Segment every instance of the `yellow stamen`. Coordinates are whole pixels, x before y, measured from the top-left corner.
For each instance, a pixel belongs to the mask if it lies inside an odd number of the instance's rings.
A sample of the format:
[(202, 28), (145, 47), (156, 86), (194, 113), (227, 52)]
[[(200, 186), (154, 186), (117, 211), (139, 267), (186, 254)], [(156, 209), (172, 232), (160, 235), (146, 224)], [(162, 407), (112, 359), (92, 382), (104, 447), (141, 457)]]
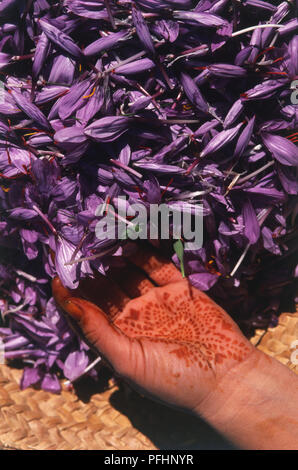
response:
[(34, 135), (39, 133), (37, 132), (32, 132), (34, 133), (30, 133), (24, 134), (24, 137)]
[(96, 88), (97, 87), (94, 87), (92, 93), (88, 95), (83, 96), (83, 99), (86, 99), (92, 97), (94, 95)]
[(7, 188), (3, 186), (0, 187), (2, 188), (4, 192), (6, 192), (10, 191), (11, 188)]

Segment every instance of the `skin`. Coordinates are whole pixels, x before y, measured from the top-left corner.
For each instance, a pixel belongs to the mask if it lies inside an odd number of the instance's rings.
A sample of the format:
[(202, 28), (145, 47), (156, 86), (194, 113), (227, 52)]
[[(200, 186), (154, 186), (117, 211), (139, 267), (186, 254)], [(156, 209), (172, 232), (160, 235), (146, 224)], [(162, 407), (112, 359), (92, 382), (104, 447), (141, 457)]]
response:
[[(281, 426), (285, 429), (284, 416), (291, 412), (291, 419), (295, 421), (296, 411), (287, 409), (283, 411), (283, 422), (276, 416), (273, 390), (277, 387), (277, 393), (288, 393), (288, 383), (284, 390), (280, 390), (281, 377), (298, 389), (297, 377), (283, 366), (254, 348), (227, 313), (202, 292), (189, 284), (172, 264), (150, 250), (140, 251), (128, 262), (128, 266), (119, 270), (112, 270), (108, 279), (102, 276), (82, 281), (77, 291), (66, 290), (58, 278), (53, 280), (53, 293), (57, 303), (72, 317), (91, 346), (101, 353), (116, 373), (144, 393), (157, 400), (198, 414), (238, 445), (245, 448), (280, 448), (280, 433), (272, 441), (272, 430)], [(291, 437), (293, 427), (297, 438), (297, 419), (284, 435), (284, 448), (295, 448), (297, 440)], [(256, 401), (269, 406), (256, 406)], [(251, 407), (246, 405), (251, 402)]]

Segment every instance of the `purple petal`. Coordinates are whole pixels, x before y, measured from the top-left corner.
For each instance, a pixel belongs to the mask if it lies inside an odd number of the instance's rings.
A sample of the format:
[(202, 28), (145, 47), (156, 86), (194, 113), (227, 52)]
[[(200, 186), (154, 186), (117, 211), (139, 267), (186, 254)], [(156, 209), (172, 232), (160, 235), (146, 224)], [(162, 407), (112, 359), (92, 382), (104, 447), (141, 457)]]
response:
[(198, 26), (218, 27), (227, 25), (227, 21), (216, 15), (211, 14), (207, 13), (202, 13), (187, 11), (174, 11), (174, 18), (188, 22)]
[(134, 164), (134, 165), (139, 168), (145, 169), (146, 170), (150, 170), (154, 172), (160, 173), (175, 174), (179, 174), (186, 173), (184, 169), (174, 165), (167, 165), (151, 162), (153, 161), (147, 161), (141, 162), (143, 161), (139, 161)]
[(27, 388), (40, 382), (42, 378), (42, 374), (40, 368), (38, 367), (25, 367), (23, 371), (23, 374), (21, 380), (20, 386), (21, 390), (23, 390)]
[(43, 31), (50, 40), (60, 48), (61, 48), (72, 56), (80, 60), (82, 56), (82, 51), (68, 35), (64, 33), (54, 26), (44, 20), (40, 20), (39, 23)]
[(119, 161), (125, 165), (128, 165), (130, 161), (131, 157), (131, 149), (129, 145), (127, 143), (121, 150), (119, 156)]
[(86, 103), (77, 111), (76, 116), (79, 121), (82, 125), (86, 125), (90, 119), (91, 119), (100, 111), (104, 104), (105, 100), (104, 91), (103, 87), (97, 86), (94, 92), (90, 93), (93, 95), (83, 99)]
[(101, 4), (96, 0), (88, 0), (88, 2), (85, 0), (65, 0), (65, 3), (70, 10), (75, 14), (80, 16), (94, 20), (108, 20), (109, 18), (105, 8), (103, 8), (103, 3)]
[(243, 4), (251, 6), (255, 8), (259, 8), (264, 10), (268, 10), (274, 12), (277, 10), (277, 7), (267, 2), (265, 2), (261, 0), (244, 0)]
[(255, 116), (251, 119), (250, 119), (248, 123), (241, 133), (237, 142), (235, 150), (234, 155), (238, 157), (238, 158), (241, 157), (250, 141), (253, 131), (255, 120)]
[(285, 191), (289, 194), (293, 195), (297, 195), (298, 193), (298, 181), (296, 171), (296, 169), (291, 167), (278, 165), (278, 169), (277, 169), (280, 181)]
[(148, 71), (152, 69), (156, 66), (154, 62), (150, 59), (149, 58), (145, 58), (143, 59), (137, 60), (124, 65), (120, 66), (115, 69), (115, 73), (121, 75), (132, 75), (142, 73), (146, 71)]
[(5, 351), (20, 349), (26, 346), (29, 346), (30, 342), (29, 339), (21, 335), (17, 335), (10, 338), (8, 338), (4, 341), (5, 347)]
[(264, 133), (262, 136), (263, 141), (267, 148), (272, 154), (274, 158), (284, 165), (291, 166), (298, 166), (298, 147), (294, 143), (283, 137), (274, 134)]
[(242, 126), (242, 122), (235, 127), (227, 130), (220, 131), (216, 136), (211, 139), (207, 145), (203, 150), (200, 155), (200, 157), (204, 157), (208, 155), (209, 154), (217, 152), (219, 150), (225, 146), (233, 140), (237, 135), (241, 126)]
[(0, 69), (1, 69), (8, 65), (10, 61), (11, 57), (11, 55), (1, 52), (0, 53)]
[(89, 143), (84, 133), (84, 128), (81, 126), (75, 126), (71, 127), (66, 127), (55, 133), (55, 141), (66, 153), (66, 154), (63, 160), (63, 164), (74, 163), (78, 161), (87, 149), (89, 145)]
[(77, 273), (76, 265), (68, 265), (69, 261), (70, 262), (75, 249), (74, 245), (66, 240), (61, 238), (56, 241), (55, 264), (56, 269), (58, 275), (62, 282), (64, 286), (74, 290), (78, 286)]
[(109, 34), (109, 35), (98, 39), (87, 46), (84, 50), (84, 55), (88, 57), (93, 55), (97, 55), (103, 51), (107, 51), (115, 47), (115, 46), (122, 45), (123, 42), (130, 38), (131, 34), (129, 31), (120, 31), (118, 32)]
[(265, 99), (273, 97), (276, 94), (277, 90), (285, 85), (285, 81), (281, 80), (268, 80), (263, 83), (261, 83), (257, 85), (253, 88), (245, 92), (242, 96), (242, 100), (250, 100)]
[(26, 240), (22, 240), (23, 250), (28, 259), (31, 260), (35, 259), (38, 256), (39, 252), (38, 248), (35, 244), (27, 242)]
[(55, 133), (54, 138), (56, 143), (57, 142), (63, 148), (67, 150), (71, 149), (74, 146), (76, 146), (86, 142), (86, 137), (84, 133), (84, 128), (81, 126), (75, 126), (71, 127), (67, 127)]
[(64, 367), (63, 372), (66, 378), (72, 381), (81, 375), (84, 371), (88, 365), (89, 361), (89, 359), (87, 355), (84, 351), (76, 351), (69, 354), (64, 364)]
[(17, 105), (25, 114), (36, 122), (39, 126), (44, 128), (48, 130), (50, 129), (50, 126), (44, 114), (40, 111), (38, 107), (31, 102), (23, 95), (12, 90), (11, 94), (13, 97)]
[(266, 226), (262, 228), (262, 236), (263, 240), (264, 248), (270, 252), (276, 255), (280, 255), (281, 253), (279, 246), (274, 242), (273, 235), (272, 231), (267, 227)]
[(202, 291), (206, 291), (210, 289), (218, 280), (218, 276), (217, 275), (205, 272), (201, 272), (203, 273), (198, 273), (189, 275), (188, 278), (192, 285), (193, 285), (198, 289)]
[(110, 142), (115, 140), (127, 131), (132, 121), (130, 118), (123, 116), (108, 116), (95, 121), (85, 129), (85, 135), (95, 140), (102, 142)]
[(191, 0), (137, 0), (138, 4), (146, 9), (153, 10), (153, 11), (163, 9), (171, 9), (175, 8), (180, 9), (189, 9), (193, 6)]
[(292, 77), (295, 78), (298, 76), (298, 35), (294, 35), (290, 42), (288, 46), (287, 61), (287, 68), (289, 71)]
[(247, 46), (240, 50), (240, 51), (236, 56), (234, 61), (235, 65), (240, 66), (246, 62), (250, 56), (252, 51), (252, 46)]
[(230, 127), (234, 122), (238, 119), (242, 112), (244, 107), (242, 102), (239, 98), (233, 105), (228, 112), (225, 118), (223, 125), (224, 128)]
[(248, 72), (243, 68), (239, 66), (235, 65), (227, 64), (211, 64), (208, 68), (209, 72), (213, 75), (219, 77), (226, 77), (233, 78), (245, 76)]
[(250, 194), (248, 195), (254, 196), (256, 200), (262, 201), (262, 203), (266, 202), (268, 204), (267, 205), (275, 203), (279, 203), (284, 202), (286, 198), (284, 192), (278, 190), (273, 187), (268, 187), (253, 186), (253, 187), (245, 189), (244, 192)]
[(41, 382), (41, 389), (52, 393), (60, 393), (61, 391), (61, 386), (59, 381), (56, 375), (54, 374), (46, 373), (43, 378)]
[(35, 243), (38, 239), (38, 232), (37, 232), (34, 230), (32, 230), (23, 228), (21, 229), (20, 230), (20, 234), (27, 242), (31, 243)]
[(50, 43), (45, 33), (42, 33), (37, 44), (35, 52), (33, 65), (32, 68), (33, 76), (36, 78), (39, 74), (43, 66), (48, 54), (50, 47)]
[(57, 103), (57, 108), (59, 116), (62, 120), (66, 119), (70, 116), (77, 110), (84, 106), (86, 103), (86, 99), (83, 97), (89, 95), (92, 89), (92, 85), (91, 85), (89, 80), (84, 80), (79, 82), (72, 86), (67, 94), (61, 97)]
[(282, 27), (278, 29), (278, 33), (282, 36), (293, 32), (297, 30), (298, 28), (298, 19), (296, 18), (294, 18), (282, 25)]
[(244, 226), (244, 233), (248, 240), (251, 244), (255, 244), (258, 240), (260, 236), (260, 226), (254, 209), (250, 200), (248, 199), (244, 204), (242, 209), (242, 213)]
[(49, 83), (58, 83), (72, 85), (75, 69), (75, 64), (74, 60), (70, 58), (63, 55), (55, 56), (52, 63), (51, 71), (49, 77)]
[(156, 21), (152, 28), (153, 32), (158, 35), (160, 36), (167, 41), (171, 42), (171, 43), (175, 42), (179, 34), (179, 23), (171, 20), (158, 20), (160, 21)]
[(155, 54), (155, 50), (152, 38), (149, 29), (145, 20), (140, 10), (136, 7), (134, 3), (132, 5), (132, 18), (134, 26), (135, 26), (137, 35), (147, 51), (148, 51), (153, 55)]
[(202, 112), (207, 113), (208, 111), (208, 104), (204, 98), (203, 97), (199, 89), (196, 84), (192, 79), (190, 76), (183, 72), (182, 72), (180, 78), (181, 76), (181, 83), (184, 89), (186, 95), (190, 101), (196, 108)]
[(58, 98), (62, 95), (69, 91), (69, 87), (63, 86), (47, 86), (49, 87), (44, 87), (41, 91), (37, 96), (35, 102), (37, 105), (41, 105)]
[(10, 213), (10, 217), (13, 218), (20, 220), (29, 220), (37, 216), (37, 213), (32, 209), (28, 209), (20, 207), (18, 208), (14, 208)]

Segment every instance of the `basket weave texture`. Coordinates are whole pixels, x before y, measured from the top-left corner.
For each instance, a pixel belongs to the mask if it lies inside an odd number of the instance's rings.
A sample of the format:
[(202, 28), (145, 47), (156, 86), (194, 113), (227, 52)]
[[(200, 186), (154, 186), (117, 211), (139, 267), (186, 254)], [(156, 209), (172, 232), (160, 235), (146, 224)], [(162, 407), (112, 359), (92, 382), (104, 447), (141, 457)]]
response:
[[(152, 402), (130, 390), (115, 385), (104, 391), (96, 391), (79, 398), (75, 393), (64, 390), (59, 396), (43, 391), (38, 391), (30, 388), (20, 392), (19, 383), (23, 371), (3, 365), (0, 368), (0, 447), (27, 450), (37, 449), (42, 450), (58, 449), (79, 450), (97, 449), (116, 450), (151, 450), (159, 448), (174, 449), (183, 449), (206, 448), (206, 443), (199, 443), (201, 435), (220, 446), (219, 441), (214, 431), (207, 429), (205, 423), (199, 423), (196, 418)], [(298, 311), (294, 314), (283, 313), (280, 317), (278, 326), (265, 331), (257, 330), (251, 341), (257, 348), (274, 357), (298, 374), (298, 365), (293, 364), (290, 359), (292, 352), (291, 345), (293, 341), (298, 340)]]

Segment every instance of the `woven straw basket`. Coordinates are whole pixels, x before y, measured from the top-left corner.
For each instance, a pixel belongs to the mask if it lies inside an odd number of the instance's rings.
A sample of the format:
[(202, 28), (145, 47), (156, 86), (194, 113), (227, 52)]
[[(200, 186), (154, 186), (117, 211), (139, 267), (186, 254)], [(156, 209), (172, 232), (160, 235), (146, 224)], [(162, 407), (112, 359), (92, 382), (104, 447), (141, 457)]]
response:
[[(20, 392), (19, 383), (22, 371), (3, 365), (0, 369), (0, 446), (4, 449), (37, 450), (84, 450), (91, 449), (120, 450), (186, 449), (229, 448), (229, 444), (204, 423), (193, 417), (152, 402), (121, 385), (112, 385), (104, 390), (99, 387), (91, 389), (87, 383), (78, 393), (63, 390), (59, 396), (30, 388)], [(259, 330), (251, 340), (256, 347), (277, 359), (297, 373), (298, 369), (290, 360), (292, 342), (298, 339), (298, 311), (294, 314), (284, 313), (280, 317), (278, 326), (265, 331)]]

